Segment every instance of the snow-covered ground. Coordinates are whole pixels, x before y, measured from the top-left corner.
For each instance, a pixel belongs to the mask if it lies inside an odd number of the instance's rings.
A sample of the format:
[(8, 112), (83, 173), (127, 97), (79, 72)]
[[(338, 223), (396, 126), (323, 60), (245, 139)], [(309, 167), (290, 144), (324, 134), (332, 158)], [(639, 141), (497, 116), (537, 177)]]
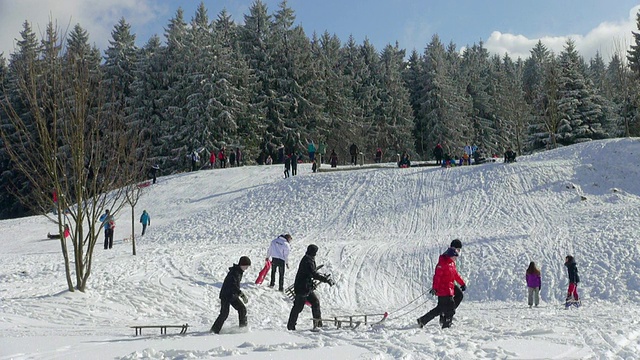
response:
[[(137, 256), (132, 256), (131, 244), (123, 241), (130, 226), (130, 212), (117, 213), (116, 240), (112, 251), (97, 247), (87, 293), (67, 292), (59, 241), (45, 238), (57, 228), (43, 217), (0, 221), (0, 359), (334, 359), (640, 359), (640, 139), (617, 139), (582, 144), (519, 158), (516, 164), (495, 163), (459, 168), (381, 168), (311, 174), (309, 165), (300, 166), (298, 176), (283, 180), (281, 166), (249, 166), (160, 177), (144, 194), (137, 209), (138, 216), (145, 208), (153, 218), (147, 234), (137, 240)], [(299, 260), (311, 242), (319, 246), (317, 262), (338, 281), (336, 286), (321, 285), (318, 290), (324, 317), (389, 311), (389, 319), (382, 325), (340, 329), (330, 326), (319, 332), (312, 332), (311, 312), (307, 307), (299, 318), (298, 331), (288, 332), (285, 327), (292, 303), (280, 292), (253, 283), (263, 263), (269, 241), (286, 231), (293, 234), (291, 264), (284, 281), (292, 284)], [(414, 320), (436, 304), (428, 294), (437, 257), (455, 237), (462, 239), (464, 246), (457, 266), (468, 287), (451, 329), (441, 330), (436, 320), (419, 330)], [(208, 332), (219, 311), (218, 292), (228, 268), (244, 254), (254, 261), (242, 280), (248, 298), (249, 330), (241, 331), (233, 308), (220, 336)], [(584, 302), (582, 308), (565, 310), (562, 305), (568, 282), (563, 260), (568, 253), (576, 257), (581, 279), (579, 292)], [(542, 270), (542, 305), (532, 309), (527, 306), (524, 273), (529, 261), (535, 261)], [(135, 337), (131, 324), (190, 324), (188, 334), (179, 336), (174, 328), (161, 336), (156, 328)]]

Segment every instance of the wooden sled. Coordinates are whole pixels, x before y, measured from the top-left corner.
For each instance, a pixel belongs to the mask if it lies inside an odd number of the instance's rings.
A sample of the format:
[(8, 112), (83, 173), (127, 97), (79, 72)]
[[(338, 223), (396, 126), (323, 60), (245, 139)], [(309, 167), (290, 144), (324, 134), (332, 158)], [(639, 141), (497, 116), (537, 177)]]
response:
[[(382, 314), (374, 314), (352, 315), (339, 316), (331, 318), (312, 319), (313, 323), (313, 329), (317, 329), (321, 322), (323, 326), (327, 323), (333, 323), (336, 328), (340, 329), (345, 325), (352, 329), (356, 328), (362, 324), (367, 325), (374, 325), (379, 324), (385, 321), (388, 317), (388, 313), (386, 312)], [(377, 317), (382, 316), (380, 320), (375, 321), (371, 321), (371, 317)]]
[(189, 326), (188, 324), (185, 324), (181, 325), (138, 325), (130, 326), (130, 328), (134, 328), (136, 332), (135, 336), (142, 335), (142, 329), (145, 328), (159, 328), (160, 330), (160, 334), (162, 335), (166, 335), (166, 329), (169, 328), (177, 328), (181, 329), (179, 334), (184, 335), (182, 334), (186, 334), (186, 332)]

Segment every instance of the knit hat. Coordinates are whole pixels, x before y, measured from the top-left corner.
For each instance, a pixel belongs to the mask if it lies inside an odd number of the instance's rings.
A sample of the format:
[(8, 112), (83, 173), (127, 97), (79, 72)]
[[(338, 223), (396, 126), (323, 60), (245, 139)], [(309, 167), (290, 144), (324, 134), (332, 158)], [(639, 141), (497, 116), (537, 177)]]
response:
[(316, 245), (312, 244), (307, 247), (307, 249), (306, 254), (311, 256), (315, 256), (317, 254), (318, 248)]
[(450, 247), (452, 247), (457, 249), (461, 249), (462, 248), (462, 244), (460, 240), (459, 239), (455, 239), (451, 242)]
[(241, 266), (249, 266), (251, 265), (251, 261), (249, 257), (245, 256), (242, 256), (239, 260), (238, 265)]

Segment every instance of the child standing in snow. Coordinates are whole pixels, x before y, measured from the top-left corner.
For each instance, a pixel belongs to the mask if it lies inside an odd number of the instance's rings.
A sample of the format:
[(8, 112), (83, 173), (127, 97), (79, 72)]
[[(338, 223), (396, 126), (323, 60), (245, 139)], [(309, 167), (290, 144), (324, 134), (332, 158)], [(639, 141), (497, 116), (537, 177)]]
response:
[(574, 257), (568, 254), (565, 259), (565, 265), (568, 269), (569, 285), (566, 300), (565, 306), (568, 307), (572, 305), (580, 306), (579, 295), (578, 297), (577, 287), (580, 280), (576, 263)]
[(526, 271), (526, 281), (528, 289), (528, 304), (530, 308), (534, 305), (537, 307), (539, 304), (539, 294), (541, 287), (541, 275), (540, 271), (536, 266), (534, 262), (532, 261)]
[(239, 327), (247, 327), (247, 311), (244, 304), (248, 301), (246, 296), (240, 289), (240, 284), (243, 274), (251, 264), (250, 259), (246, 256), (242, 256), (238, 263), (229, 268), (229, 271), (224, 280), (219, 297), (221, 301), (221, 306), (220, 313), (218, 317), (211, 328), (211, 332), (218, 335), (229, 314), (230, 306), (238, 311), (239, 319)]

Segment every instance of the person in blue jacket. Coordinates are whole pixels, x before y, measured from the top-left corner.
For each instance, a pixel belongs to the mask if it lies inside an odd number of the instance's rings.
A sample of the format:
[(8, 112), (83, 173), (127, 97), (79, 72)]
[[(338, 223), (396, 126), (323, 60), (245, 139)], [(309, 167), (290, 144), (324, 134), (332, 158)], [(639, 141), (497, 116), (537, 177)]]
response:
[(113, 245), (113, 237), (115, 225), (115, 221), (109, 210), (107, 209), (104, 214), (100, 216), (99, 220), (102, 224), (105, 231), (104, 249), (111, 249)]
[(150, 217), (146, 210), (143, 210), (143, 212), (140, 218), (140, 222), (142, 225), (142, 232), (141, 236), (143, 236), (145, 233), (147, 226), (150, 226)]

